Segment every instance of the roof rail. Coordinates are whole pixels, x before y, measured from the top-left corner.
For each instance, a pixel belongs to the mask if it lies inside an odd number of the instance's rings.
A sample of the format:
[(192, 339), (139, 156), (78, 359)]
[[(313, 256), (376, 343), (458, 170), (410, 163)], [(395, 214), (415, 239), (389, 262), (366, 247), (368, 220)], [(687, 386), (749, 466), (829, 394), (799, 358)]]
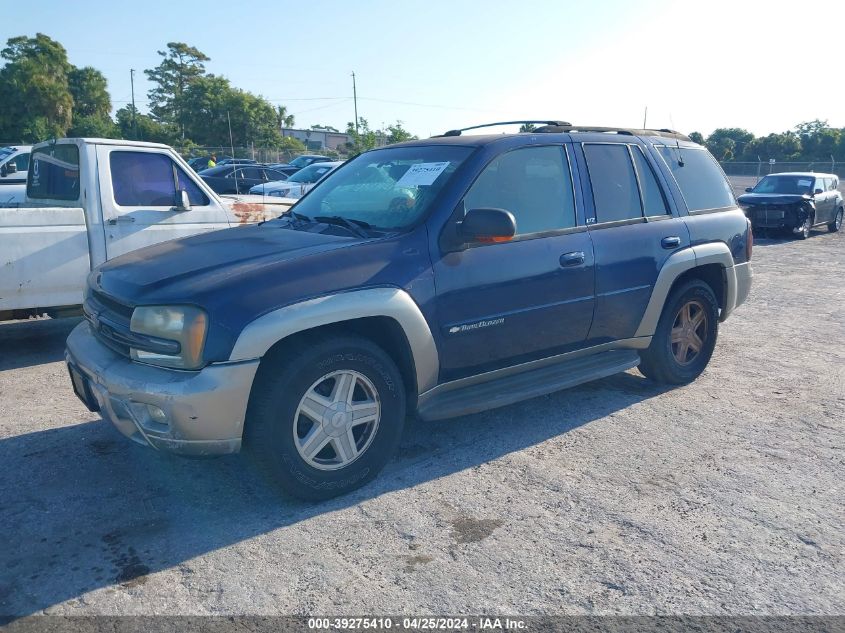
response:
[(460, 136), (463, 132), (481, 128), (506, 125), (522, 124), (541, 124), (544, 126), (571, 126), (569, 122), (552, 120), (518, 120), (514, 121), (497, 122), (472, 126), (464, 128), (450, 130), (441, 135), (437, 135), (433, 138), (441, 137)]
[(688, 136), (673, 130), (665, 128), (659, 129), (644, 129), (612, 127), (570, 125), (572, 124), (560, 125), (549, 124), (532, 131), (535, 133), (558, 133), (581, 132), (593, 132), (612, 133), (635, 136), (660, 136), (687, 141), (691, 140)]

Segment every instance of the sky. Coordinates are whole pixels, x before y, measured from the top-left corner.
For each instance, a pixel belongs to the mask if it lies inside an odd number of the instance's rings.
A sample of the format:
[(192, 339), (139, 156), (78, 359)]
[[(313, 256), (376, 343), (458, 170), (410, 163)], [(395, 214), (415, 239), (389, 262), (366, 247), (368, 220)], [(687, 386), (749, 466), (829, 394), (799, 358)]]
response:
[(142, 3), (50, 0), (0, 0), (0, 40), (42, 32), (63, 44), (73, 65), (95, 67), (106, 75), (115, 110), (131, 99), (130, 69), (135, 68), (135, 103), (144, 112), (150, 85), (142, 71), (157, 65), (168, 41), (183, 41), (208, 54), (207, 71), (227, 77), (234, 85), (286, 106), (300, 128), (320, 123), (343, 129), (354, 119), (351, 72), (356, 74), (359, 113), (376, 129), (400, 120), (406, 129), (422, 137), (473, 124), (519, 119), (556, 119), (583, 125), (642, 127), (647, 108), (646, 126), (707, 134), (717, 127), (744, 127), (757, 135), (785, 131), (801, 121), (826, 118), (833, 127), (845, 127), (845, 86), (837, 63), (841, 58), (841, 3), (827, 0), (806, 0), (802, 3), (746, 0), (580, 0), (509, 0), (363, 0), (235, 1), (146, 0)]

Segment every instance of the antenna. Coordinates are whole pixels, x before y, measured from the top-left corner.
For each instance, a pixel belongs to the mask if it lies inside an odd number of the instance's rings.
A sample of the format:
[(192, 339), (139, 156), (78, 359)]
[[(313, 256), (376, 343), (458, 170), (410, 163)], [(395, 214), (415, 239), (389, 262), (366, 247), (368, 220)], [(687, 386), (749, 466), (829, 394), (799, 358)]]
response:
[(134, 85), (134, 78), (135, 70), (130, 68), (130, 75), (132, 102), (132, 120), (134, 140), (138, 140), (137, 125), (137, 120), (135, 100)]
[[(237, 179), (239, 171), (237, 168), (237, 163), (234, 162), (235, 155), (233, 143), (233, 139), (230, 115), (230, 111), (227, 109), (227, 118), (229, 131), (230, 141), (230, 146), (232, 155), (233, 163), (233, 168), (237, 185)], [(236, 186), (236, 190), (239, 191), (239, 187)]]
[(647, 129), (647, 112), (648, 108), (646, 104), (645, 108), (643, 122), (643, 129)]
[(351, 74), (353, 82), (353, 97), (354, 105), (355, 121), (355, 125), (356, 137), (359, 132), (359, 124), (357, 106), (357, 93), (355, 72), (353, 70)]

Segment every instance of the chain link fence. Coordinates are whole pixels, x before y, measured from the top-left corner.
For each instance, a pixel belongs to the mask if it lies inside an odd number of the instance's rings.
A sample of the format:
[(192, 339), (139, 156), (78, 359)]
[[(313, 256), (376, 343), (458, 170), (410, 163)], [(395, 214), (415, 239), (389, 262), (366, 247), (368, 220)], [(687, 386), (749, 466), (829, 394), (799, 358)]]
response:
[(750, 162), (724, 161), (719, 163), (728, 177), (742, 177), (759, 179), (771, 173), (794, 172), (834, 173), (841, 178), (845, 178), (845, 163), (839, 163), (835, 161), (829, 160), (825, 161), (805, 162), (777, 162), (772, 163), (768, 161)]

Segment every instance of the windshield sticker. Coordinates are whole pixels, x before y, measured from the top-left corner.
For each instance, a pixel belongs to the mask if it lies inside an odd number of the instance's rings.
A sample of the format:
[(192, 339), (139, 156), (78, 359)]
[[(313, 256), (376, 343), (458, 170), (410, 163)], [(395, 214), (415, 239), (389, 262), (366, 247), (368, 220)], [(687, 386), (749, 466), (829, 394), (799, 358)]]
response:
[(811, 186), (812, 182), (809, 180), (798, 180), (798, 186)]
[(437, 178), (451, 163), (447, 161), (445, 162), (423, 163), (413, 164), (396, 183), (395, 186), (407, 187), (431, 185)]

